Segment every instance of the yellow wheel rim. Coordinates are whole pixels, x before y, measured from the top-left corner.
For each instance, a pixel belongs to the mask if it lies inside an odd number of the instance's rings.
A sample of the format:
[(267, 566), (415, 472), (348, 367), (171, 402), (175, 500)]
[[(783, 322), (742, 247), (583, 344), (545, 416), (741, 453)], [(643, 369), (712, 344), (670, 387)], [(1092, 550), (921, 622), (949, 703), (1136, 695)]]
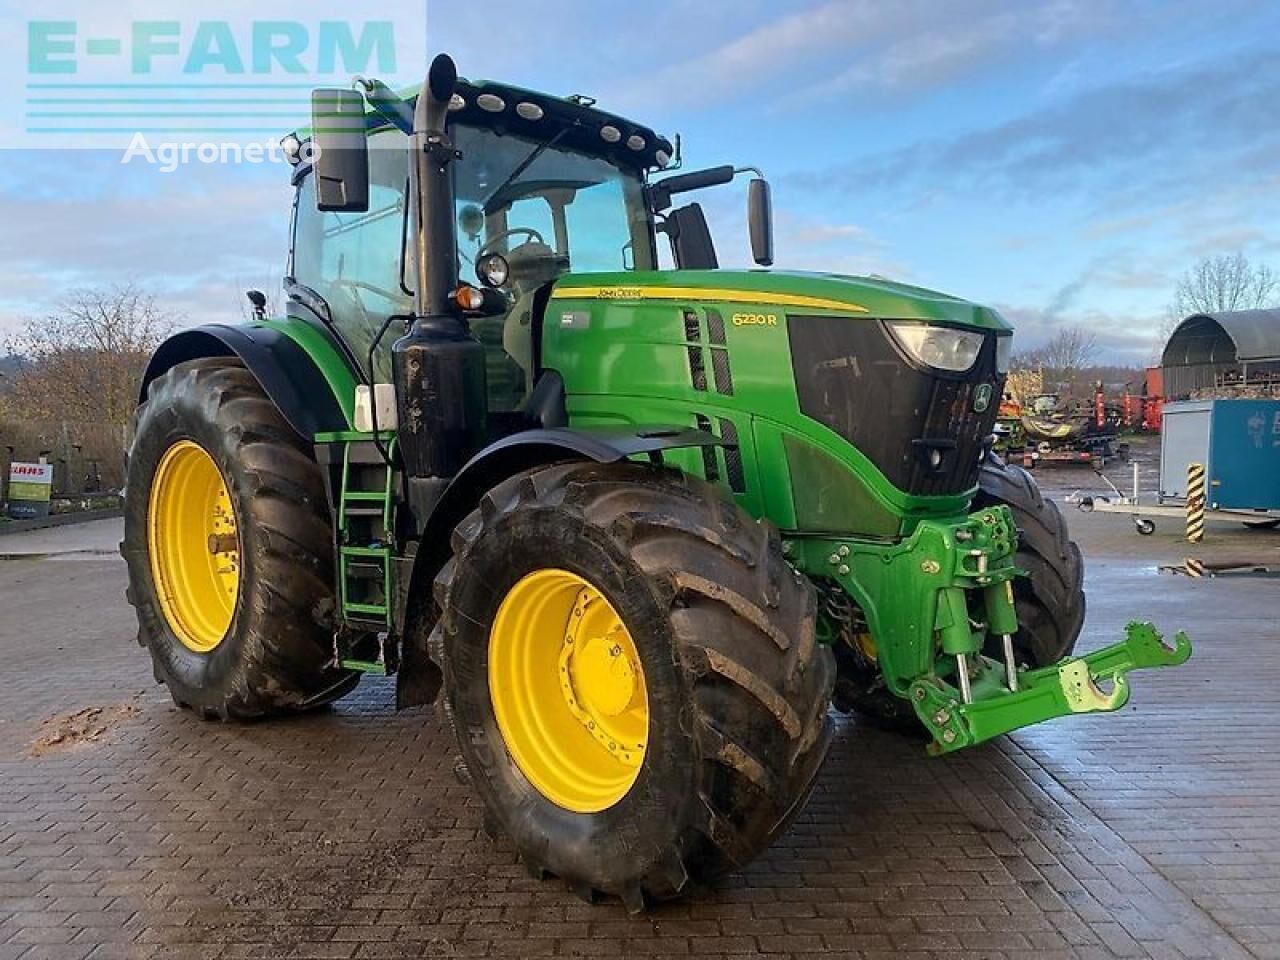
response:
[(239, 591), (240, 547), (235, 513), (225, 480), (211, 456), (194, 441), (182, 440), (170, 447), (161, 458), (152, 482), (147, 519), (148, 543), (152, 575), (163, 614), (170, 628), (186, 648), (198, 653), (209, 653), (221, 643), (231, 624)]
[(576, 813), (597, 813), (618, 803), (634, 785), (644, 759), (648, 739), (649, 711), (642, 665), (630, 632), (606, 597), (585, 579), (562, 569), (544, 569), (528, 575), (513, 586), (500, 605), (489, 636), (488, 682), (497, 723), (509, 754), (526, 778), (551, 802)]

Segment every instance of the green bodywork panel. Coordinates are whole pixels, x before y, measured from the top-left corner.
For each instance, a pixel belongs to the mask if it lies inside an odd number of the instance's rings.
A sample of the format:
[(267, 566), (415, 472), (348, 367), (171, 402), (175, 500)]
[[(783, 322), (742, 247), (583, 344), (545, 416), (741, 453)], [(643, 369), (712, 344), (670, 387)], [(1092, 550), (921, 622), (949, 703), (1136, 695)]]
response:
[[(1012, 591), (1018, 536), (1010, 509), (1000, 506), (969, 514), (973, 489), (954, 496), (913, 496), (897, 488), (853, 444), (800, 410), (787, 329), (789, 315), (845, 317), (850, 324), (905, 319), (1003, 332), (1011, 329), (996, 312), (934, 292), (873, 279), (767, 272), (685, 271), (571, 275), (558, 281), (544, 321), (543, 363), (564, 376), (571, 425), (668, 423), (710, 429), (727, 443), (710, 461), (702, 451), (673, 451), (667, 461), (726, 486), (746, 510), (780, 527), (789, 561), (804, 574), (838, 583), (862, 611), (885, 685), (894, 695), (910, 700), (934, 738), (933, 752), (946, 752), (1067, 713), (1118, 709), (1128, 698), (1125, 674), (1131, 668), (1179, 664), (1191, 653), (1184, 635), (1168, 649), (1149, 625), (1131, 626), (1127, 640), (1094, 654), (1020, 675), (1017, 692), (1009, 689), (1006, 667), (981, 656), (988, 635), (1016, 634), (1018, 626)], [(963, 703), (955, 675), (960, 661), (970, 664), (971, 703)], [(711, 307), (724, 318), (723, 339), (712, 335), (700, 318)], [(731, 388), (715, 370), (718, 350), (731, 358)], [(691, 349), (702, 359), (704, 389), (691, 379)], [(730, 445), (742, 463), (738, 484), (726, 469)], [(1096, 688), (1101, 680), (1115, 683), (1109, 696)]]
[(250, 326), (272, 329), (287, 336), (306, 352), (331, 389), (349, 428), (354, 422), (355, 387), (359, 381), (330, 334), (312, 324), (292, 318), (276, 318), (256, 322)]
[[(828, 529), (884, 537), (909, 532), (920, 518), (962, 514), (970, 496), (922, 497), (909, 495), (890, 484), (863, 454), (830, 428), (802, 414), (793, 378), (787, 327), (787, 314), (847, 316), (849, 324), (877, 322), (877, 318), (914, 319), (1000, 331), (1011, 329), (995, 311), (930, 291), (879, 280), (759, 271), (673, 271), (568, 275), (556, 284), (544, 324), (542, 364), (560, 372), (565, 382), (571, 424), (673, 424), (696, 427), (702, 415), (721, 436), (721, 421), (731, 422), (740, 444), (746, 486), (736, 497), (754, 515), (771, 519), (782, 531), (798, 529), (798, 512), (843, 517), (846, 523)], [(713, 343), (703, 328), (697, 340), (687, 338), (684, 311), (714, 307), (724, 319), (724, 344)], [(732, 393), (719, 389), (713, 373), (717, 350), (732, 357)], [(698, 391), (690, 381), (688, 348), (702, 350), (708, 389)], [(706, 475), (700, 453), (690, 451), (669, 454), (668, 461), (698, 475)], [(847, 502), (828, 507), (819, 502), (796, 503), (792, 476), (802, 473), (804, 497)]]
[[(1013, 327), (994, 310), (935, 291), (881, 279), (811, 272), (702, 270), (638, 271), (569, 274), (557, 281), (556, 298), (568, 297), (571, 290), (608, 289), (604, 298), (619, 302), (652, 302), (658, 294), (646, 291), (635, 297), (621, 295), (622, 290), (663, 291), (697, 289), (702, 295), (689, 297), (695, 306), (721, 302), (747, 307), (767, 305), (774, 308), (799, 309), (805, 313), (818, 312), (864, 314), (873, 317), (922, 320), (971, 326), (996, 331), (1011, 331)], [(788, 305), (786, 301), (792, 297), (830, 301), (831, 307), (824, 309), (806, 305)], [(749, 293), (753, 299), (745, 300), (717, 295), (721, 290)], [(596, 293), (586, 299), (598, 299)]]

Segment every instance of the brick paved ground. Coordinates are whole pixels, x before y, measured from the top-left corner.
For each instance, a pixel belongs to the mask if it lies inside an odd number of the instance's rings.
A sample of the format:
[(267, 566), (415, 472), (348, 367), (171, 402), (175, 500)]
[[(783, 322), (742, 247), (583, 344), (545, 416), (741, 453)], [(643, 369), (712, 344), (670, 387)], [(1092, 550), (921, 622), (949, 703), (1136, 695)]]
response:
[[(1087, 648), (1111, 641), (1132, 612), (1192, 629), (1198, 648), (1193, 666), (1136, 678), (1133, 703), (1117, 717), (1065, 720), (942, 760), (925, 759), (918, 744), (844, 720), (812, 803), (777, 848), (720, 888), (633, 920), (616, 903), (587, 907), (555, 883), (528, 879), (507, 845), (482, 835), (480, 808), (454, 777), (451, 747), (429, 710), (394, 714), (388, 684), (371, 681), (331, 712), (288, 722), (240, 726), (205, 725), (171, 707), (134, 642), (119, 560), (100, 554), (0, 562), (0, 960), (131, 957), (741, 956), (942, 957), (1280, 957), (1280, 586), (1266, 579), (1191, 581), (1153, 574), (1153, 563), (1186, 553), (1168, 532), (1146, 540), (1095, 513), (1074, 523), (1091, 559)], [(30, 753), (46, 719), (88, 707), (108, 708), (89, 728), (109, 726), (96, 740)], [(1280, 536), (1226, 531), (1206, 554), (1245, 551), (1280, 560)]]

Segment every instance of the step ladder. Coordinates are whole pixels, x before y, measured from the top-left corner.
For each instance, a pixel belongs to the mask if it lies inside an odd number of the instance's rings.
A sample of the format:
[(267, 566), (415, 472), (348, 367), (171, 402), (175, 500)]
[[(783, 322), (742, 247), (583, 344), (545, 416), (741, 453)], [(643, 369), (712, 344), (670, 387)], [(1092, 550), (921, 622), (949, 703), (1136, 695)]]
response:
[[(395, 521), (394, 472), (370, 437), (366, 440), (344, 443), (340, 485), (337, 498), (338, 581), (339, 605), (342, 620), (354, 631), (387, 635), (393, 628), (392, 604), (395, 594), (393, 552)], [(385, 658), (380, 654), (376, 660), (348, 658), (339, 651), (339, 663), (343, 667), (368, 673), (386, 674)]]

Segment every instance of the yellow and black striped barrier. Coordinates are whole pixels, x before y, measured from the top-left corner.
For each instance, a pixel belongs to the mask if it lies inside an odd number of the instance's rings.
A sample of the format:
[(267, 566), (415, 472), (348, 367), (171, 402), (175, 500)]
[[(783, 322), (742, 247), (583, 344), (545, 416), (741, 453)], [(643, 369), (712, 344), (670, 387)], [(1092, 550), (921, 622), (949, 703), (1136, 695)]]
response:
[(1186, 539), (1193, 544), (1203, 540), (1207, 496), (1206, 467), (1199, 463), (1190, 463), (1188, 467), (1188, 476), (1186, 506)]

